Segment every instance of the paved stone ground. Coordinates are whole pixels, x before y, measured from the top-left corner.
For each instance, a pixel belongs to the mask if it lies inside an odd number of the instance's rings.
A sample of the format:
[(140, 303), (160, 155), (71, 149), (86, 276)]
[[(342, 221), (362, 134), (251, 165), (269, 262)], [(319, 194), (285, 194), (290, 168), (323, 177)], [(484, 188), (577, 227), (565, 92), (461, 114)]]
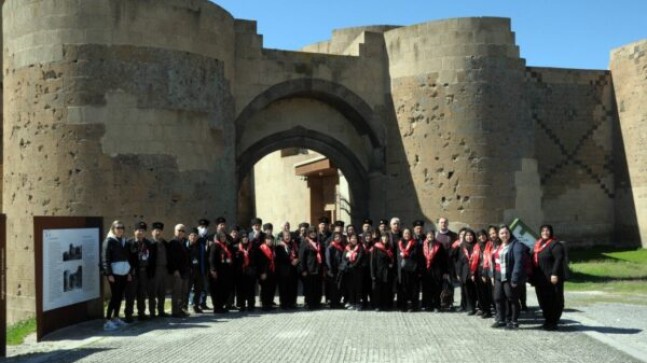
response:
[[(331, 310), (242, 314), (235, 312), (225, 315), (202, 314), (183, 319), (161, 319), (144, 323), (136, 323), (117, 332), (106, 333), (101, 330), (101, 321), (88, 322), (56, 332), (40, 343), (26, 343), (19, 347), (9, 347), (9, 362), (227, 362), (461, 362), (592, 362), (637, 362), (647, 358), (647, 308), (623, 305), (613, 306), (593, 306), (586, 310), (570, 309), (564, 317), (565, 324), (559, 332), (546, 332), (540, 329), (539, 311), (533, 310), (521, 317), (521, 330), (509, 331), (489, 328), (493, 320), (467, 316), (462, 313), (415, 313)], [(622, 322), (612, 312), (614, 308), (624, 313)], [(600, 318), (596, 321), (591, 319), (592, 314)], [(530, 306), (535, 302), (529, 297)]]

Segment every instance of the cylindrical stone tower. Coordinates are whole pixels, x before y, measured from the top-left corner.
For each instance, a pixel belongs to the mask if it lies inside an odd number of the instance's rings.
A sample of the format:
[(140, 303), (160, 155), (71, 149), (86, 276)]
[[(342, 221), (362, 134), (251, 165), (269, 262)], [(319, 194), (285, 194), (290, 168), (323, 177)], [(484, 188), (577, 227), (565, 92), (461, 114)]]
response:
[(642, 246), (647, 248), (647, 150), (645, 146), (647, 142), (647, 39), (617, 49), (612, 51), (610, 67), (612, 76), (619, 115), (621, 133), (630, 180), (630, 186), (633, 197), (638, 226), (638, 231)]
[(173, 223), (182, 222), (193, 226), (199, 218), (235, 212), (235, 188), (233, 151), (233, 114), (230, 85), (233, 81), (234, 59), (234, 20), (230, 14), (206, 0), (159, 0), (151, 1), (97, 0), (89, 1), (7, 0), (3, 7), (4, 136), (3, 140), (4, 162), (3, 212), (7, 214), (9, 323), (34, 313), (33, 216), (104, 216), (106, 228), (115, 219), (123, 219), (130, 232), (135, 221), (142, 219), (149, 222), (160, 220), (167, 224), (166, 236), (172, 236)]
[[(479, 228), (491, 223), (506, 221), (518, 215), (521, 209), (536, 209), (540, 214), (540, 192), (525, 202), (522, 196), (530, 191), (517, 188), (516, 178), (522, 170), (522, 161), (532, 155), (532, 128), (526, 111), (523, 82), (525, 63), (520, 57), (508, 19), (496, 18), (463, 18), (432, 22), (385, 32), (391, 78), (391, 90), (398, 128), (388, 128), (387, 165), (389, 175), (411, 175), (411, 184), (403, 186), (391, 185), (387, 204), (398, 208), (392, 211), (409, 221), (414, 218), (425, 217), (433, 222), (442, 215), (459, 225), (464, 224)], [(412, 203), (403, 204), (397, 200), (408, 200)]]

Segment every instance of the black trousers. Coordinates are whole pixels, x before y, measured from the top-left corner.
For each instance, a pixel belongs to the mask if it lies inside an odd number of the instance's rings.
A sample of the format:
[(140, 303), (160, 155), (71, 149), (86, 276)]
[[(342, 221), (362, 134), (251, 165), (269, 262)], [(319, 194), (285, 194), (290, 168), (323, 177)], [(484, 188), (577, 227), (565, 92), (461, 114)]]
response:
[(426, 309), (441, 309), (441, 304), (440, 297), (442, 290), (442, 278), (435, 278), (432, 274), (424, 273), (421, 279), (422, 281), (422, 307)]
[(468, 311), (471, 312), (476, 310), (477, 298), (477, 293), (476, 282), (471, 280), (468, 276), (468, 279), (461, 283), (461, 293), (462, 295), (461, 300), (463, 308)]
[(297, 290), (298, 288), (298, 283), (296, 271), (288, 271), (277, 275), (276, 282), (278, 286), (279, 296), (279, 303), (282, 308), (296, 307)]
[(490, 314), (491, 312), (493, 293), (492, 289), (491, 280), (487, 278), (485, 282), (479, 276), (476, 281), (476, 286), (478, 305), (479, 309), (485, 314)]
[(375, 280), (373, 284), (373, 293), (374, 307), (378, 309), (385, 310), (390, 310), (393, 305), (393, 283), (389, 281), (390, 282), (379, 281), (381, 280)]
[(535, 280), (535, 288), (538, 302), (543, 314), (546, 324), (552, 325), (556, 325), (559, 321), (563, 312), (564, 306), (564, 291), (563, 282), (560, 281), (558, 284), (553, 284), (543, 276), (540, 277)]
[(224, 309), (229, 299), (232, 290), (233, 282), (233, 274), (220, 272), (215, 280), (212, 276), (209, 285), (210, 283), (210, 291), (214, 307), (214, 311), (219, 311)]
[(318, 274), (314, 275), (310, 274), (302, 277), (305, 303), (308, 307), (312, 308), (316, 308), (320, 307), (321, 303), (322, 293), (322, 283), (321, 276)]
[[(147, 274), (145, 269), (140, 270), (136, 281), (133, 281), (135, 288), (137, 310), (138, 316), (144, 316), (146, 311), (147, 303), (147, 299), (149, 299), (148, 290), (149, 292), (149, 278)], [(154, 314), (154, 308), (151, 308), (150, 299), (148, 305), (150, 309), (151, 314)]]
[(325, 282), (326, 300), (330, 302), (330, 307), (334, 308), (340, 306), (342, 300), (342, 296), (346, 297), (345, 301), (347, 301), (347, 296), (344, 289), (345, 287), (345, 281), (342, 280), (344, 279), (337, 274), (341, 273), (339, 272), (331, 276), (326, 273)]
[(127, 286), (129, 283), (127, 280), (127, 276), (123, 276), (113, 275), (114, 279), (114, 282), (109, 282), (111, 292), (111, 296), (106, 312), (106, 318), (109, 319), (118, 317), (122, 301), (124, 297)]
[(353, 306), (359, 306), (362, 301), (363, 289), (364, 273), (364, 269), (357, 267), (349, 270), (344, 273), (344, 285), (349, 304)]
[(275, 274), (271, 273), (267, 273), (264, 280), (259, 279), (260, 289), (260, 296), (261, 304), (263, 308), (270, 308), (272, 307), (276, 289), (276, 283)]
[(236, 298), (237, 306), (240, 308), (254, 309), (255, 305), (255, 291), (256, 277), (253, 275), (243, 273), (237, 275), (236, 282)]
[(372, 292), (372, 281), (370, 271), (368, 267), (363, 267), (362, 290), (362, 303), (365, 308), (369, 307), (369, 305), (373, 303)]
[(407, 303), (411, 301), (411, 308), (416, 310), (419, 306), (419, 288), (420, 286), (417, 272), (413, 272), (401, 270), (401, 279), (398, 285), (397, 304), (399, 309), (407, 309)]
[(496, 279), (494, 287), (494, 292), (497, 315), (497, 322), (518, 322), (521, 307), (520, 300), (521, 286), (512, 287), (510, 281), (502, 282)]
[(189, 279), (189, 292), (186, 301), (189, 301), (189, 298), (192, 290), (193, 293), (193, 298), (191, 303), (194, 307), (202, 305), (202, 296), (204, 288), (203, 284), (204, 280), (199, 268), (193, 270)]

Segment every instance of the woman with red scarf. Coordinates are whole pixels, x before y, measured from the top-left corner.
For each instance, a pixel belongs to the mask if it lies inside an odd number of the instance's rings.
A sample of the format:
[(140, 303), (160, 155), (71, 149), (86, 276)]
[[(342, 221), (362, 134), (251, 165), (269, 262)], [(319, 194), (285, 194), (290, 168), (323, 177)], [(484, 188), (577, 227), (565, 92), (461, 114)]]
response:
[(402, 311), (417, 311), (419, 308), (419, 273), (418, 269), (419, 249), (419, 245), (417, 240), (413, 235), (411, 229), (405, 228), (402, 233), (402, 237), (398, 242), (396, 246), (397, 258), (397, 283), (398, 289), (397, 302), (398, 308)]
[(215, 234), (213, 243), (210, 247), (209, 256), (210, 272), (211, 278), (210, 285), (211, 295), (214, 306), (214, 313), (227, 313), (226, 305), (229, 299), (233, 286), (233, 255), (227, 242), (227, 235), (223, 232)]
[(565, 250), (563, 244), (555, 239), (553, 233), (553, 229), (551, 225), (543, 225), (540, 229), (541, 238), (535, 243), (533, 254), (533, 279), (539, 304), (545, 319), (543, 329), (551, 331), (556, 329), (564, 308), (564, 292)]
[(488, 237), (488, 233), (484, 230), (480, 230), (477, 235), (477, 243), (474, 247), (470, 264), (471, 279), (476, 284), (476, 288), (479, 310), (479, 314), (484, 318), (488, 318), (492, 317), (491, 309), (492, 307), (492, 283), (491, 262), (494, 246)]
[(435, 238), (435, 231), (431, 230), (427, 232), (427, 234), (422, 246), (422, 250), (419, 258), (422, 286), (422, 310), (427, 311), (440, 312), (441, 306), (440, 296), (442, 291), (443, 280), (449, 280), (449, 265), (445, 250), (442, 243), (438, 242)]
[(303, 284), (303, 290), (306, 309), (312, 310), (320, 308), (322, 295), (322, 275), (324, 259), (323, 243), (317, 240), (317, 230), (312, 226), (307, 229), (307, 236), (300, 246), (299, 255), (300, 264), (298, 269), (301, 273)]
[(342, 263), (340, 269), (343, 273), (344, 286), (346, 290), (346, 295), (348, 298), (348, 309), (361, 310), (362, 288), (364, 273), (364, 268), (363, 264), (364, 256), (364, 251), (362, 247), (358, 242), (358, 236), (355, 234), (351, 234), (348, 238), (349, 245), (344, 250)]
[(273, 238), (271, 234), (266, 234), (263, 242), (259, 247), (260, 252), (259, 257), (258, 269), (260, 289), (260, 297), (262, 309), (266, 311), (272, 310), (276, 287), (276, 281), (275, 277), (276, 269), (273, 246)]
[(392, 308), (393, 298), (394, 264), (396, 263), (393, 248), (390, 243), (388, 234), (382, 234), (379, 241), (374, 244), (370, 254), (370, 269), (373, 286), (373, 298), (376, 311), (387, 311)]
[(234, 272), (236, 287), (236, 302), (240, 312), (251, 311), (255, 310), (255, 287), (257, 275), (257, 256), (260, 252), (249, 240), (247, 232), (244, 231), (240, 233), (240, 241), (235, 250), (235, 257)]
[(457, 263), (456, 268), (457, 272), (457, 276), (461, 284), (461, 300), (465, 304), (464, 309), (467, 311), (468, 315), (476, 315), (476, 309), (477, 297), (475, 280), (471, 272), (471, 264), (474, 257), (473, 254), (476, 245), (476, 237), (474, 231), (470, 229), (465, 229), (463, 241), (456, 249), (457, 257), (456, 259)]
[(297, 291), (298, 283), (298, 277), (297, 266), (299, 262), (298, 257), (298, 249), (296, 241), (292, 237), (292, 232), (284, 230), (280, 235), (280, 239), (275, 249), (276, 279), (278, 285), (280, 305), (281, 309), (287, 310), (296, 308)]
[(343, 240), (343, 235), (339, 232), (333, 232), (332, 240), (325, 251), (325, 262), (326, 266), (325, 287), (327, 294), (327, 296), (330, 300), (330, 308), (334, 309), (338, 309), (342, 307), (341, 300), (344, 287), (343, 288), (342, 273), (340, 268), (343, 261), (343, 256), (346, 247)]

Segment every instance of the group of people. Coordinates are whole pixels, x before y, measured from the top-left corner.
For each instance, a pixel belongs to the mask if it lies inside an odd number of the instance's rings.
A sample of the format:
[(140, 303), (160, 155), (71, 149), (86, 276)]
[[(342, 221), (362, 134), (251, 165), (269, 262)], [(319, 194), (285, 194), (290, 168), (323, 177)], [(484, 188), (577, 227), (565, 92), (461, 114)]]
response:
[[(209, 220), (201, 219), (196, 228), (188, 229), (184, 224), (177, 224), (169, 241), (164, 238), (164, 224), (153, 222), (149, 238), (147, 224), (141, 221), (135, 225), (132, 238), (126, 238), (124, 223), (114, 221), (102, 246), (101, 268), (110, 285), (111, 298), (107, 308), (104, 329), (113, 330), (133, 321), (136, 306), (138, 320), (167, 316), (164, 306), (168, 286), (171, 291), (171, 316), (181, 318), (189, 315), (189, 306), (196, 314), (209, 310), (221, 315), (235, 309), (241, 312), (256, 310), (256, 286), (260, 286), (260, 309), (297, 309), (298, 286), (301, 281), (306, 309), (320, 309), (324, 304), (333, 309), (423, 311), (437, 312), (454, 310), (454, 287), (459, 284), (461, 291), (460, 311), (486, 318), (495, 317), (494, 327), (517, 328), (527, 281), (535, 286), (539, 304), (545, 319), (544, 330), (556, 330), (564, 305), (563, 289), (565, 264), (564, 245), (555, 239), (550, 224), (540, 227), (541, 236), (532, 250), (516, 239), (507, 225), (492, 226), (477, 232), (465, 227), (457, 233), (450, 231), (448, 219), (438, 219), (438, 230), (430, 229), (424, 232), (424, 221), (415, 221), (411, 228), (404, 228), (399, 219), (381, 220), (375, 229), (370, 219), (364, 220), (359, 231), (354, 226), (321, 218), (317, 226), (301, 223), (295, 232), (287, 222), (277, 234), (270, 223), (263, 224), (261, 219), (253, 218), (249, 232), (234, 227), (228, 230), (225, 218), (218, 217), (214, 233), (209, 230)], [(125, 321), (119, 319), (120, 306), (125, 298)], [(212, 307), (207, 306), (207, 296), (211, 296)], [(274, 302), (278, 289), (279, 304)]]

